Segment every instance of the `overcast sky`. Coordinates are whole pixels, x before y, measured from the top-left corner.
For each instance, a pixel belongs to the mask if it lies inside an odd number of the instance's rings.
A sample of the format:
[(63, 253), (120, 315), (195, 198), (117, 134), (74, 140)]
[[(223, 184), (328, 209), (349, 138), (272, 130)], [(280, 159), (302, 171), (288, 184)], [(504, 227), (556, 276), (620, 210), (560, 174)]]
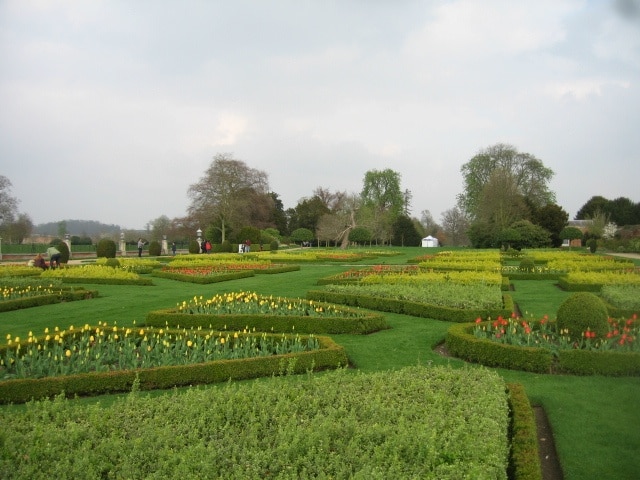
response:
[(186, 215), (189, 186), (201, 178), (217, 153), (227, 153), (268, 174), (270, 187), (290, 209), (318, 187), (359, 194), (366, 171), (390, 168), (400, 173), (403, 188), (413, 192), (412, 215), (429, 210), (436, 221), (454, 205), (463, 185), (460, 167), (482, 149), (502, 142), (535, 156), (555, 172), (550, 186), (571, 218), (594, 195), (640, 201), (640, 0), (525, 0), (412, 1), (408, 0), (276, 1), (97, 1), (0, 0), (0, 174), (10, 178), (20, 211), (29, 214), (35, 224), (66, 219), (94, 220), (139, 229), (158, 216), (178, 217)]

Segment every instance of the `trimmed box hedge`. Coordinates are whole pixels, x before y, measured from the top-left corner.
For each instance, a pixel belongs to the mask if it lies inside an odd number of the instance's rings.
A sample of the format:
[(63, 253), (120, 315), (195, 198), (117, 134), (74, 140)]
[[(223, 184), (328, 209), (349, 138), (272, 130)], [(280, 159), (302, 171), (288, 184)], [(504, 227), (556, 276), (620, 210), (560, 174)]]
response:
[(332, 292), (321, 290), (309, 290), (306, 297), (310, 300), (327, 302), (387, 312), (404, 314), (419, 317), (462, 323), (471, 322), (479, 317), (483, 318), (509, 317), (513, 311), (514, 306), (512, 298), (509, 294), (503, 294), (503, 309), (459, 309), (394, 299), (362, 295)]
[(98, 291), (86, 290), (83, 288), (74, 288), (76, 289), (63, 290), (59, 293), (55, 293), (8, 300), (0, 302), (0, 312), (12, 311), (15, 310), (59, 303), (66, 301), (73, 301), (93, 298), (98, 295)]
[(198, 284), (209, 284), (227, 281), (244, 278), (253, 277), (255, 273), (253, 270), (245, 270), (230, 273), (210, 275), (203, 276), (182, 274), (164, 271), (154, 271), (151, 276), (162, 278)]
[(82, 277), (60, 277), (60, 279), (63, 283), (70, 284), (92, 284), (115, 285), (128, 285), (149, 286), (153, 286), (153, 282), (150, 278), (128, 279), (89, 277), (84, 278)]
[(33, 379), (16, 379), (0, 381), (0, 404), (24, 403), (34, 399), (49, 398), (63, 393), (68, 397), (97, 395), (131, 391), (134, 381), (138, 378), (140, 388), (145, 390), (160, 389), (167, 389), (175, 387), (255, 378), (290, 373), (301, 373), (339, 367), (348, 365), (348, 358), (343, 348), (328, 337), (317, 336), (321, 349), (307, 352), (232, 360), (222, 360), (196, 364), (140, 369), (104, 372), (95, 372), (83, 374)]
[(221, 315), (209, 314), (192, 314), (180, 313), (173, 309), (167, 309), (147, 313), (145, 326), (162, 327), (206, 328), (221, 329), (229, 331), (246, 329), (250, 331), (269, 332), (287, 332), (329, 334), (366, 334), (390, 328), (383, 315), (372, 312), (362, 312), (362, 317), (332, 317), (310, 316), (242, 314), (225, 314)]
[(511, 446), (509, 468), (509, 478), (521, 480), (542, 480), (542, 467), (539, 455), (538, 442), (538, 435), (534, 413), (524, 388), (521, 384), (507, 383), (508, 399), (509, 408), (511, 413), (510, 432)]

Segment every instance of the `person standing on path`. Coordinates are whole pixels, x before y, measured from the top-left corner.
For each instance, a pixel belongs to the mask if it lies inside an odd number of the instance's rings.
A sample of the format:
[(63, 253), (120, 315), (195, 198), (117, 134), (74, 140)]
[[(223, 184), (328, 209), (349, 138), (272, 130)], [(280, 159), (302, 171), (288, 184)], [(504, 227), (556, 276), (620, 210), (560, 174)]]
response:
[(138, 245), (137, 243), (138, 249), (138, 256), (141, 257), (142, 255), (143, 248), (145, 244), (145, 243), (142, 238), (139, 238)]

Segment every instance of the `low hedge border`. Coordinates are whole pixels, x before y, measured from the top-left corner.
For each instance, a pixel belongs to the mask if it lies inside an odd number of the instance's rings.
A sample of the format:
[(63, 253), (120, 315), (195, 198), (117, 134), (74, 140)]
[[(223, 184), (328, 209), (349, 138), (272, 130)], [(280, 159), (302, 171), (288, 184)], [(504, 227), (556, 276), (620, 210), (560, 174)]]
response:
[(542, 468), (539, 455), (537, 430), (535, 416), (525, 390), (521, 384), (513, 383), (507, 383), (508, 401), (511, 416), (510, 421), (510, 432), (511, 446), (508, 477), (515, 480), (542, 480)]
[(66, 301), (72, 301), (88, 299), (98, 296), (98, 292), (81, 288), (77, 288), (75, 289), (63, 290), (59, 293), (49, 294), (10, 300), (0, 302), (0, 312), (3, 312), (52, 304), (59, 303)]
[(597, 284), (575, 283), (571, 283), (568, 281), (566, 276), (561, 276), (558, 280), (559, 287), (566, 291), (573, 292), (583, 291), (586, 292), (599, 292), (604, 284)]
[(240, 331), (244, 329), (262, 332), (295, 332), (303, 334), (366, 334), (390, 328), (384, 316), (373, 312), (365, 314), (361, 317), (328, 317), (264, 315), (234, 314), (215, 315), (209, 314), (191, 314), (179, 313), (174, 309), (148, 312), (145, 322), (145, 326), (179, 328), (208, 328), (231, 331)]
[(152, 286), (153, 284), (152, 280), (148, 278), (130, 279), (105, 278), (93, 277), (84, 278), (80, 277), (60, 277), (63, 283), (72, 284), (92, 284), (115, 285), (129, 285), (148, 286)]
[(246, 270), (244, 271), (239, 271), (231, 273), (201, 276), (181, 274), (161, 271), (155, 271), (150, 275), (156, 277), (198, 284), (209, 284), (223, 282), (238, 279), (252, 277), (254, 276), (255, 272), (254, 270)]
[(508, 272), (508, 277), (513, 280), (547, 280), (545, 281), (554, 280), (559, 280), (565, 273), (542, 273), (512, 272)]
[(300, 271), (300, 265), (281, 265), (283, 266), (272, 267), (265, 269), (258, 269), (254, 270), (254, 274), (272, 274), (285, 273), (295, 271)]
[(99, 395), (130, 391), (137, 378), (142, 390), (165, 389), (182, 386), (213, 383), (295, 373), (296, 374), (348, 366), (348, 358), (343, 348), (328, 337), (317, 336), (321, 349), (309, 352), (232, 360), (224, 360), (195, 364), (120, 371), (96, 372), (74, 375), (33, 379), (16, 379), (0, 381), (0, 404), (23, 403), (36, 399), (49, 398), (64, 393), (67, 397)]
[(563, 373), (577, 375), (634, 376), (640, 375), (640, 354), (632, 352), (575, 350), (559, 350), (557, 358), (548, 350), (543, 348), (518, 346), (497, 343), (487, 339), (481, 339), (474, 336), (473, 331), (475, 324), (452, 325), (448, 330), (445, 340), (445, 344), (450, 354), (467, 361), (481, 364), (487, 366), (542, 373)]
[(487, 339), (481, 339), (474, 336), (473, 331), (476, 325), (467, 323), (452, 326), (448, 329), (445, 340), (445, 344), (450, 354), (467, 361), (493, 367), (499, 367), (541, 373), (552, 373), (553, 355), (549, 350), (535, 347), (522, 347), (505, 344), (497, 343)]
[(512, 297), (507, 294), (503, 294), (503, 308), (497, 309), (459, 309), (394, 299), (361, 295), (332, 292), (321, 290), (311, 290), (307, 292), (306, 299), (345, 305), (379, 311), (403, 314), (419, 317), (462, 323), (471, 322), (479, 317), (484, 318), (510, 317), (514, 308)]

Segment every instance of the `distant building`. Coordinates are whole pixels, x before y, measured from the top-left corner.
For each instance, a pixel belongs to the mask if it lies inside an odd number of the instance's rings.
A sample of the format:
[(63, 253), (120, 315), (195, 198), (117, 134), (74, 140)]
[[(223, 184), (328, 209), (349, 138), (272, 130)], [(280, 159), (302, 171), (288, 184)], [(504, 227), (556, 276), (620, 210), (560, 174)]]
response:
[(426, 237), (422, 239), (422, 247), (438, 247), (439, 243), (438, 239), (429, 235), (429, 236)]

